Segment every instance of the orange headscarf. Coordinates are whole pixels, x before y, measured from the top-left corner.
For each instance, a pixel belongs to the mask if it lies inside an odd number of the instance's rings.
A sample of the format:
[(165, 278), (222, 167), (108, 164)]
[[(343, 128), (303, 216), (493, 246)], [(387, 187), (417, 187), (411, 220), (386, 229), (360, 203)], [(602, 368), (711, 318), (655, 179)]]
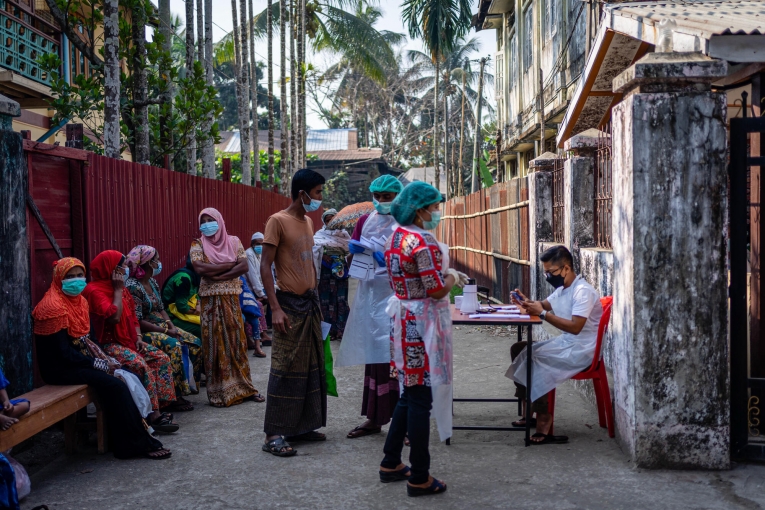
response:
[(34, 320), (34, 333), (41, 335), (51, 335), (63, 329), (67, 330), (69, 336), (76, 338), (82, 337), (90, 332), (90, 325), (88, 303), (82, 295), (72, 297), (65, 294), (62, 289), (62, 282), (67, 273), (74, 267), (81, 267), (84, 271), (85, 265), (77, 258), (67, 257), (54, 262), (53, 280), (49, 289), (32, 313)]

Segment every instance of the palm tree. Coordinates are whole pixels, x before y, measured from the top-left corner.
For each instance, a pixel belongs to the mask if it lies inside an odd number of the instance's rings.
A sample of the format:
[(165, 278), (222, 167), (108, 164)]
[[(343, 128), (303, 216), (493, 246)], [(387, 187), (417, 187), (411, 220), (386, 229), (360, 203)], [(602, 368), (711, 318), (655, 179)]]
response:
[(258, 89), (257, 62), (255, 54), (255, 33), (252, 21), (254, 17), (253, 0), (248, 0), (249, 8), (248, 22), (247, 24), (251, 48), (251, 61), (249, 66), (251, 86), (250, 98), (252, 103), (251, 114), (251, 118), (253, 126), (252, 140), (253, 154), (254, 159), (253, 164), (253, 169), (256, 183), (261, 182), (260, 173), (259, 140), (259, 134), (258, 115), (257, 111), (258, 105)]
[(267, 0), (267, 39), (268, 43), (267, 56), (267, 70), (268, 110), (268, 188), (272, 191), (274, 184), (274, 122), (275, 118), (274, 113), (273, 86), (273, 9), (271, 0)]
[(296, 0), (290, 0), (290, 120), (289, 127), (290, 139), (290, 159), (294, 167), (293, 175), (299, 165), (297, 161), (296, 115), (296, 65), (297, 67), (295, 48), (297, 14), (296, 13)]
[[(209, 87), (213, 85), (213, 55), (212, 32), (212, 0), (204, 0), (204, 64), (206, 75), (206, 81)], [(216, 174), (215, 166), (214, 145), (214, 140), (210, 137), (206, 140), (202, 150), (203, 175), (209, 178), (215, 178)], [(204, 133), (209, 133), (213, 124), (213, 116), (209, 115), (205, 121), (203, 127)]]
[[(194, 4), (193, 0), (188, 0), (185, 2), (186, 8), (186, 23), (185, 32), (186, 46), (185, 50), (186, 62), (186, 72), (188, 77), (192, 73), (195, 57), (195, 47), (194, 26), (195, 22), (194, 13)], [(190, 174), (196, 174), (196, 150), (194, 138), (195, 132), (191, 129), (187, 136), (186, 167), (186, 172)]]
[[(242, 148), (246, 150), (247, 156), (247, 165), (248, 171), (246, 175), (243, 172), (242, 182), (249, 186), (253, 183), (249, 172), (250, 164), (250, 155), (252, 152), (252, 146), (250, 134), (250, 78), (249, 55), (250, 51), (249, 44), (247, 16), (247, 5), (245, 0), (240, 0), (241, 22), (241, 40), (242, 56), (240, 68), (242, 87), (244, 114), (244, 129), (241, 134)], [(258, 174), (257, 165), (251, 165), (255, 169), (255, 173)]]
[[(440, 76), (439, 69), (440, 59), (453, 48), (454, 44), (464, 36), (469, 28), (472, 16), (470, 0), (404, 0), (402, 16), (411, 37), (422, 39), (430, 54), (431, 59), (435, 65), (436, 77)], [(440, 182), (440, 175), (438, 159), (438, 79), (435, 80), (434, 100), (434, 122), (433, 131), (435, 178), (435, 184), (438, 189)]]
[(280, 168), (282, 193), (287, 195), (287, 177), (291, 175), (290, 158), (287, 149), (288, 132), (287, 127), (287, 115), (286, 111), (287, 107), (286, 70), (286, 34), (287, 2), (283, 0), (279, 2), (280, 6), (280, 14), (279, 18), (280, 28), (280, 111), (281, 133), (281, 157)]
[(251, 172), (250, 161), (249, 140), (245, 138), (245, 133), (249, 134), (249, 120), (247, 115), (245, 91), (243, 87), (245, 80), (242, 79), (242, 70), (243, 66), (242, 55), (242, 50), (240, 47), (239, 26), (238, 21), (236, 0), (231, 0), (232, 11), (234, 51), (235, 74), (238, 116), (240, 132), (240, 154), (242, 169), (242, 182), (251, 186)]
[(120, 85), (119, 50), (118, 46), (119, 36), (119, 19), (118, 15), (119, 7), (118, 0), (105, 0), (103, 5), (104, 27), (104, 139), (105, 156), (119, 160), (121, 153), (120, 126)]

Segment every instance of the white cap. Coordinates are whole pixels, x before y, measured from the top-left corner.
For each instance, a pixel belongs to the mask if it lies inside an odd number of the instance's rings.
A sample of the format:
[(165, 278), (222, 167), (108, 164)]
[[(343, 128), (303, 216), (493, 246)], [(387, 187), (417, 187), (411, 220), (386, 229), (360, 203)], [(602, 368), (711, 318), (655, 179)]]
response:
[(257, 232), (253, 234), (251, 238), (251, 241), (258, 240), (264, 240), (264, 234), (261, 233), (261, 232)]

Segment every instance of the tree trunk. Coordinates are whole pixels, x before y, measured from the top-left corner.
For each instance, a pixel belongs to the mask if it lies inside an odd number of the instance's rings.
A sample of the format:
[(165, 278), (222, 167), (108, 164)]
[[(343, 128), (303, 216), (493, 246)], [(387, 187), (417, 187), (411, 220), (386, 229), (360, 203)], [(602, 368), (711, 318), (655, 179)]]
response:
[[(186, 62), (186, 76), (189, 77), (193, 72), (193, 68), (196, 48), (195, 47), (196, 41), (194, 35), (194, 27), (195, 21), (193, 0), (188, 0), (185, 2), (186, 8)], [(196, 150), (195, 129), (192, 127), (186, 135), (186, 172), (192, 175), (196, 175)]]
[(445, 80), (443, 96), (443, 107), (444, 123), (443, 127), (444, 135), (444, 154), (443, 156), (446, 182), (445, 185), (447, 198), (449, 195), (449, 178), (450, 174), (448, 145), (449, 141), (448, 119), (449, 115), (448, 108), (449, 82), (448, 78), (449, 70), (445, 69)]
[(232, 10), (233, 32), (235, 55), (235, 75), (238, 115), (239, 126), (240, 130), (240, 154), (242, 170), (242, 182), (249, 185), (251, 181), (249, 154), (249, 147), (244, 137), (244, 133), (249, 123), (249, 119), (246, 115), (246, 103), (247, 99), (244, 93), (242, 79), (242, 50), (240, 46), (240, 39), (237, 8), (236, 0), (232, 0)]
[[(159, 0), (158, 10), (159, 12), (159, 32), (162, 36), (162, 52), (166, 54), (159, 61), (159, 75), (165, 77), (164, 81), (166, 89), (162, 91), (161, 98), (161, 103), (159, 107), (159, 122), (160, 144), (162, 152), (167, 151), (173, 146), (173, 134), (170, 124), (172, 117), (172, 106), (173, 98), (172, 83), (170, 79), (171, 52), (173, 31), (171, 26), (172, 18), (170, 7), (170, 0)], [(171, 170), (173, 166), (173, 158), (169, 158)]]
[(462, 82), (462, 98), (461, 113), (460, 136), (459, 154), (458, 175), (455, 179), (455, 190), (459, 195), (464, 195), (463, 177), (464, 173), (464, 154), (463, 147), (465, 131), (465, 108), (466, 96), (465, 92), (466, 82), (466, 65), (463, 69)]
[(480, 69), (477, 96), (477, 100), (475, 124), (474, 143), (472, 170), (472, 192), (477, 192), (480, 188), (480, 179), (478, 175), (478, 163), (481, 134), (481, 119), (482, 99), (484, 68), (486, 61), (483, 57), (480, 62)]
[(205, 47), (204, 22), (204, 0), (196, 0), (196, 13), (197, 35), (197, 60), (204, 63)]
[(298, 84), (298, 114), (300, 118), (300, 165), (303, 169), (306, 165), (307, 153), (307, 143), (306, 139), (307, 135), (305, 109), (306, 111), (305, 94), (306, 47), (306, 0), (300, 0), (300, 11), (301, 11), (298, 49), (299, 53)]
[(249, 69), (250, 55), (249, 34), (247, 20), (247, 5), (245, 0), (240, 0), (241, 23), (241, 47), (242, 54), (240, 70), (241, 75), (243, 104), (244, 110), (244, 125), (241, 134), (241, 143), (243, 152), (247, 157), (242, 159), (243, 166), (242, 179), (242, 183), (252, 186), (252, 177), (251, 170), (253, 166), (251, 161), (252, 145), (250, 137), (250, 120), (251, 114), (250, 91), (250, 74)]
[(296, 91), (296, 71), (297, 63), (296, 56), (295, 41), (297, 34), (296, 28), (297, 26), (296, 22), (298, 18), (296, 0), (290, 0), (290, 10), (291, 14), (290, 19), (290, 127), (290, 159), (293, 166), (292, 175), (300, 168), (297, 149), (297, 134), (296, 130), (297, 122), (296, 113), (297, 109), (296, 100), (297, 102)]
[(104, 98), (104, 139), (105, 155), (110, 158), (119, 159), (121, 154), (120, 131), (120, 88), (119, 33), (118, 0), (104, 0), (103, 8), (104, 24), (104, 47), (105, 69)]
[(135, 148), (134, 161), (141, 164), (150, 164), (150, 151), (148, 105), (148, 80), (145, 66), (146, 60), (146, 38), (145, 34), (146, 18), (145, 4), (138, 2), (132, 11), (132, 36), (134, 49), (132, 67), (134, 82), (134, 132)]
[(267, 41), (268, 45), (267, 52), (267, 82), (268, 96), (268, 189), (272, 190), (275, 182), (274, 169), (274, 123), (275, 119), (274, 112), (273, 83), (273, 9), (271, 0), (267, 0)]
[[(204, 0), (204, 61), (206, 76), (206, 81), (208, 86), (213, 86), (213, 56), (212, 33), (212, 4), (213, 0)], [(209, 136), (205, 141), (202, 150), (203, 175), (214, 180), (216, 176), (215, 164), (214, 145), (214, 140)], [(213, 117), (211, 113), (203, 124), (203, 129), (205, 133), (209, 134), (213, 124)]]
[(438, 124), (438, 96), (439, 86), (438, 88), (440, 69), (440, 55), (436, 55), (435, 60), (435, 76), (434, 99), (433, 135), (434, 165), (435, 183), (435, 187), (440, 190), (440, 179), (439, 156)]
[(255, 34), (253, 24), (253, 20), (255, 16), (253, 5), (253, 0), (248, 0), (249, 6), (249, 15), (247, 21), (248, 31), (250, 39), (251, 51), (251, 60), (249, 68), (251, 79), (251, 90), (250, 95), (252, 103), (251, 116), (253, 125), (252, 130), (251, 144), (253, 155), (252, 168), (253, 166), (254, 181), (257, 183), (261, 181), (260, 172), (259, 137), (259, 119), (257, 111), (258, 107), (258, 89), (257, 62), (255, 52)]
[(281, 180), (281, 190), (282, 194), (287, 195), (289, 178), (291, 175), (290, 157), (287, 149), (288, 131), (287, 126), (287, 98), (286, 75), (286, 27), (287, 9), (286, 0), (280, 0), (280, 114), (281, 144), (280, 148), (281, 154), (280, 172)]

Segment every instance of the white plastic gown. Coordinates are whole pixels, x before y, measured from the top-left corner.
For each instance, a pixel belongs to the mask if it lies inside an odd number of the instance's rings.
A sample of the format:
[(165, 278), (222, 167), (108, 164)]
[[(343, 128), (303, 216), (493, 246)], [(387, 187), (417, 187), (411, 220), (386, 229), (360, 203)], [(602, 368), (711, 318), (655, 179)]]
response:
[[(547, 298), (555, 315), (563, 319), (571, 320), (574, 314), (587, 317), (587, 321), (581, 332), (577, 335), (565, 333), (544, 342), (535, 342), (533, 346), (533, 355), (531, 402), (535, 401), (562, 383), (591, 365), (593, 360), (602, 308), (597, 292), (580, 275), (568, 289), (560, 288)], [(510, 366), (505, 375), (522, 385), (526, 385), (526, 350), (523, 350)]]
[[(372, 280), (360, 281), (351, 307), (335, 364), (335, 366), (347, 366), (369, 364), (389, 363), (391, 359), (390, 342), (390, 318), (386, 312), (387, 301), (393, 293), (388, 273), (378, 274)], [(398, 225), (392, 215), (381, 215), (375, 211), (370, 214), (362, 228), (362, 235), (366, 238), (385, 236), (387, 240)]]
[[(428, 357), (431, 388), (433, 403), (431, 415), (436, 421), (440, 440), (444, 441), (452, 436), (453, 368), (452, 333), (452, 322), (449, 296), (439, 299), (401, 300), (393, 294), (388, 301), (387, 312), (393, 318), (392, 349), (393, 360), (398, 370), (403, 370), (404, 360), (403, 361), (401, 317), (407, 310), (416, 316), (416, 326), (418, 334), (423, 340)], [(441, 272), (445, 272), (449, 266), (448, 245), (438, 243), (443, 255)], [(412, 225), (402, 228), (421, 234), (428, 232)], [(403, 393), (404, 385), (400, 383), (400, 389)]]

